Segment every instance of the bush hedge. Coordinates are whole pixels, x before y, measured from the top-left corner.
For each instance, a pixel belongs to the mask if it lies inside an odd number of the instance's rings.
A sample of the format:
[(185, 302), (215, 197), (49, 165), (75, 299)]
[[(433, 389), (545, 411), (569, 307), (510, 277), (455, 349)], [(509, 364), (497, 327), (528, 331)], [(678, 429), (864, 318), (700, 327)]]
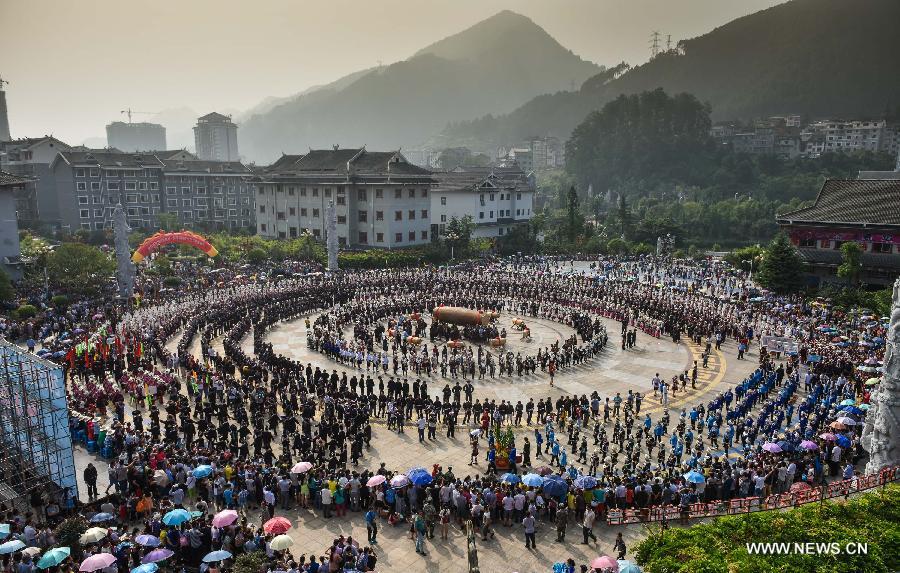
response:
[[(860, 571), (875, 573), (900, 570), (900, 485), (893, 484), (882, 490), (877, 490), (846, 502), (817, 503), (786, 511), (771, 511), (724, 517), (688, 528), (673, 527), (665, 531), (655, 530), (636, 547), (636, 560), (646, 573), (760, 573), (775, 572), (846, 573)], [(797, 551), (776, 555), (748, 554), (747, 543), (836, 543), (842, 554), (803, 554)], [(867, 543), (867, 555), (843, 553), (847, 544)]]

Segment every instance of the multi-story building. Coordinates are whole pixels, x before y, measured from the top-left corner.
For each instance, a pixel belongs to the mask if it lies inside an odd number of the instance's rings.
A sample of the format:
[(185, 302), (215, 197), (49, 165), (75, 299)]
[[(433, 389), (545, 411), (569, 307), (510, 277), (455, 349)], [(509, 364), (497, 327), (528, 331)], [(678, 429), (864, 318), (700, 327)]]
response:
[(845, 279), (838, 278), (836, 272), (842, 261), (841, 246), (847, 242), (857, 242), (862, 249), (861, 261), (863, 268), (861, 279), (864, 284), (891, 285), (900, 273), (900, 180), (826, 180), (812, 206), (777, 215), (776, 221), (787, 233), (805, 261), (811, 283), (828, 282), (845, 283)]
[(443, 237), (448, 222), (453, 218), (461, 219), (466, 216), (471, 216), (475, 225), (473, 237), (501, 237), (509, 233), (516, 224), (527, 222), (533, 216), (534, 188), (527, 175), (517, 164), (510, 167), (461, 167), (454, 170), (433, 173), (438, 185), (431, 195), (431, 223), (432, 233)]
[(269, 238), (293, 238), (307, 232), (317, 239), (325, 240), (326, 209), (333, 200), (336, 211), (339, 245), (360, 248), (394, 248), (425, 244), (431, 240), (431, 189), (436, 184), (430, 171), (412, 164), (399, 151), (371, 152), (364, 149), (311, 150), (306, 155), (285, 155), (256, 177), (256, 225), (258, 235)]
[(887, 137), (886, 130), (887, 126), (885, 120), (859, 120), (849, 121), (829, 120), (812, 123), (804, 130), (809, 134), (817, 134), (821, 136), (824, 144), (822, 152), (843, 153), (857, 151), (869, 151), (876, 152), (883, 151), (891, 153), (891, 138)]
[(558, 138), (550, 136), (544, 137), (534, 138), (529, 141), (529, 147), (531, 151), (531, 167), (535, 170), (551, 169), (564, 166), (564, 156), (563, 147)]
[(210, 161), (239, 161), (237, 134), (237, 125), (232, 122), (230, 117), (214, 112), (199, 118), (194, 129), (196, 154), (201, 160)]
[(136, 123), (116, 121), (106, 125), (108, 147), (119, 149), (124, 152), (152, 151), (166, 149), (166, 131), (164, 126), (158, 124), (142, 122)]
[(47, 203), (55, 200), (55, 183), (49, 172), (49, 167), (58, 152), (72, 149), (67, 144), (51, 136), (45, 136), (40, 138), (29, 138), (0, 142), (0, 169), (22, 177), (26, 180), (25, 184), (16, 188), (16, 211), (20, 224), (32, 226), (38, 222), (43, 211), (51, 208)]
[(16, 213), (16, 192), (27, 184), (28, 180), (19, 176), (0, 170), (0, 266), (12, 279), (17, 280), (22, 277), (22, 272), (20, 256), (20, 246)]
[(254, 195), (250, 169), (239, 162), (219, 162), (196, 160), (164, 159), (161, 212), (175, 214), (183, 227), (205, 226), (212, 229), (253, 231), (254, 211)]

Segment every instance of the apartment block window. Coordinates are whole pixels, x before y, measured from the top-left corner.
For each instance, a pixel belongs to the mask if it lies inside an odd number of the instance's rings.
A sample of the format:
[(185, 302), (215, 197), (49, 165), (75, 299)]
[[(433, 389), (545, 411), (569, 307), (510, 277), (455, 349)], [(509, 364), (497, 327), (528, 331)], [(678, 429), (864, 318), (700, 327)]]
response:
[(75, 171), (75, 177), (85, 177), (85, 169), (81, 168), (76, 168)]
[(86, 191), (87, 189), (87, 183), (85, 182), (76, 182), (76, 190), (79, 191)]
[(300, 213), (302, 218), (307, 216), (307, 208), (301, 208)]
[(182, 202), (182, 206), (185, 207), (189, 207), (193, 204), (192, 203), (191, 199), (183, 199)]
[(317, 198), (319, 195), (319, 191), (317, 188), (313, 188), (312, 191), (312, 197)]
[(376, 189), (375, 192), (375, 198), (378, 199), (382, 199), (383, 197), (383, 189)]
[(100, 182), (91, 182), (91, 190), (94, 191), (99, 191), (101, 190), (101, 186)]
[(409, 210), (408, 213), (408, 219), (411, 220), (415, 220), (415, 210)]
[(80, 218), (88, 218), (90, 217), (90, 213), (89, 209), (80, 209), (79, 214)]
[(383, 243), (384, 241), (384, 234), (380, 232), (379, 232), (377, 233), (376, 234), (376, 243)]
[(89, 171), (90, 177), (94, 178), (99, 177), (100, 177), (100, 170), (97, 168), (91, 168)]
[(181, 194), (184, 195), (190, 195), (191, 193), (191, 188), (189, 187), (182, 187), (181, 190)]
[(495, 200), (495, 194), (493, 193), (491, 193), (489, 197), (490, 202)]
[(106, 177), (110, 178), (111, 177), (115, 178), (119, 176), (118, 170), (112, 170), (112, 169), (106, 171)]
[(159, 185), (158, 182), (152, 181), (149, 184), (150, 191), (151, 190), (157, 190), (159, 189)]
[(281, 211), (277, 212), (277, 220), (285, 220), (285, 213)]
[(872, 243), (872, 253), (893, 253), (893, 245), (890, 243)]
[(447, 197), (445, 196), (441, 196), (440, 199), (440, 203), (442, 206), (446, 206), (447, 204)]
[(301, 188), (300, 191), (300, 196), (302, 197), (306, 197), (307, 195), (307, 189), (305, 188)]
[(493, 218), (494, 216), (494, 211), (489, 211), (489, 218)]
[(443, 224), (444, 223), (447, 221), (447, 217), (446, 214), (441, 214), (440, 216), (440, 220)]
[(395, 191), (394, 195), (395, 199), (400, 199), (402, 196), (402, 190), (400, 189), (395, 189)]
[(296, 208), (294, 207), (289, 207), (289, 215), (291, 216), (295, 216), (296, 214)]
[(423, 209), (422, 211), (421, 209), (421, 218), (423, 219), (427, 219), (428, 217), (428, 211), (427, 209)]
[(132, 181), (127, 181), (126, 180), (124, 189), (127, 191), (131, 190), (135, 190), (137, 189), (136, 184), (136, 182)]
[(78, 203), (81, 204), (85, 205), (88, 204), (88, 197), (86, 196), (78, 196)]
[(120, 188), (119, 183), (116, 181), (108, 181), (107, 184), (107, 190), (110, 191), (118, 191)]
[(409, 189), (408, 196), (410, 199), (414, 199), (415, 197), (415, 189)]
[(319, 215), (320, 211), (318, 208), (314, 208), (312, 211), (312, 217), (315, 218), (319, 218)]
[(346, 197), (341, 195), (336, 198), (336, 204), (339, 205), (346, 205)]
[(395, 211), (395, 221), (402, 221), (402, 211)]
[(321, 233), (320, 229), (314, 229), (313, 228), (312, 233), (315, 239), (320, 239), (321, 237)]
[(409, 231), (408, 233), (408, 237), (409, 241), (415, 241), (415, 232), (413, 231)]
[(259, 205), (259, 212), (262, 214), (266, 213), (265, 212), (265, 206), (263, 205)]
[(199, 195), (206, 195), (207, 193), (207, 188), (205, 187), (197, 187), (196, 190), (196, 194)]
[(94, 209), (93, 212), (93, 214), (95, 218), (99, 218), (103, 217), (103, 209)]
[(376, 211), (375, 214), (375, 220), (378, 221), (382, 221), (384, 220), (384, 216), (383, 211)]
[(267, 225), (264, 223), (260, 223), (259, 228), (260, 228), (260, 232), (264, 233), (267, 232)]
[(103, 202), (103, 198), (102, 196), (98, 196), (94, 195), (96, 196), (92, 196), (92, 203), (95, 204), (102, 204)]
[(812, 238), (801, 238), (799, 242), (799, 246), (802, 247), (814, 248), (816, 245), (816, 239)]
[(293, 197), (295, 194), (295, 190), (293, 187), (289, 187), (288, 190), (288, 195)]
[(422, 189), (421, 192), (421, 196), (422, 198), (426, 198), (428, 195), (428, 190), (426, 189)]
[(297, 236), (297, 227), (292, 226), (290, 227), (289, 228), (289, 234), (291, 238), (296, 238)]
[(361, 244), (368, 244), (368, 239), (367, 232), (361, 231), (359, 233), (359, 241), (357, 241)]
[(498, 230), (498, 234), (502, 236), (503, 234), (504, 236), (504, 228), (502, 227), (501, 226)]
[(358, 221), (361, 222), (367, 222), (367, 211), (363, 210), (359, 210), (361, 211), (358, 211)]
[(337, 218), (337, 224), (342, 224), (342, 225), (347, 223), (346, 216), (344, 215), (338, 215)]
[(125, 202), (128, 203), (135, 203), (138, 201), (137, 196), (136, 194), (126, 194), (126, 198)]
[(148, 188), (147, 182), (143, 181), (139, 182), (139, 189), (142, 190), (147, 190)]
[(177, 199), (167, 199), (167, 207), (174, 208), (176, 208), (178, 204)]
[(395, 243), (402, 243), (402, 233), (395, 233)]
[(482, 211), (483, 212), (479, 212), (479, 219), (484, 219), (484, 212)]
[(479, 200), (481, 206), (485, 206), (485, 196), (484, 194), (480, 194)]
[(421, 231), (421, 239), (424, 240), (428, 240), (428, 231)]
[(263, 187), (259, 187), (258, 190), (258, 194), (260, 195), (264, 195), (265, 192)]
[(521, 193), (517, 193), (516, 199), (519, 200), (523, 199), (522, 198), (522, 194)]
[(358, 190), (358, 201), (367, 201), (367, 193), (365, 189), (360, 189), (362, 190)]

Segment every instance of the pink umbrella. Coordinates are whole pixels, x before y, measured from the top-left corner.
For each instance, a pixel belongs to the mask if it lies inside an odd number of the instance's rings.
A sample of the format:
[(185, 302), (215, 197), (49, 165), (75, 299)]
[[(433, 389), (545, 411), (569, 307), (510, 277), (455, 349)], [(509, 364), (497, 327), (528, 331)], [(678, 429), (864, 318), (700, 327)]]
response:
[(149, 563), (153, 563), (165, 560), (173, 556), (174, 552), (172, 550), (164, 548), (153, 550), (142, 558), (141, 562), (145, 564)]
[(807, 450), (818, 450), (819, 448), (817, 444), (816, 443), (809, 440), (803, 440), (800, 444), (800, 448)]
[(214, 516), (212, 521), (214, 526), (221, 528), (233, 524), (239, 517), (237, 512), (233, 510), (223, 510), (218, 513)]
[(826, 440), (831, 441), (835, 440), (836, 438), (835, 434), (831, 433), (824, 433), (819, 435), (819, 438)]
[(374, 487), (380, 485), (386, 481), (386, 479), (384, 475), (379, 474), (372, 477), (368, 480), (366, 485), (369, 487)]
[(590, 565), (592, 569), (604, 571), (604, 572), (609, 571), (616, 573), (619, 571), (619, 566), (616, 560), (609, 556), (605, 555), (598, 557), (591, 561)]
[(86, 572), (91, 572), (108, 567), (117, 561), (114, 555), (107, 553), (98, 553), (87, 558), (82, 562), (79, 571)]
[(298, 474), (302, 474), (307, 472), (314, 466), (310, 462), (304, 461), (300, 461), (291, 469), (291, 473)]
[(762, 449), (768, 452), (773, 453), (778, 453), (782, 452), (782, 448), (776, 443), (769, 442), (763, 444)]
[(291, 528), (291, 524), (290, 521), (283, 517), (275, 517), (264, 523), (264, 532), (271, 534), (283, 534)]

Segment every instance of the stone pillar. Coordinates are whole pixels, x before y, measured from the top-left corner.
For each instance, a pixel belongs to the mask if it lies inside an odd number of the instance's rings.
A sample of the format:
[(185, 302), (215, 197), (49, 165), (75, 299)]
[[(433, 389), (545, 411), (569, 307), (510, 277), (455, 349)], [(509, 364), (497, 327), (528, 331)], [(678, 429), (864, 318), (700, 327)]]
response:
[(114, 242), (117, 266), (117, 270), (116, 277), (120, 296), (124, 298), (128, 298), (132, 296), (135, 273), (135, 269), (131, 259), (130, 247), (128, 237), (131, 229), (127, 222), (125, 212), (120, 202), (116, 207), (113, 214), (114, 234)]
[(863, 447), (870, 453), (870, 459), (865, 469), (866, 473), (874, 473), (886, 467), (900, 465), (900, 408), (900, 278), (894, 283), (892, 304), (886, 342), (882, 381), (876, 386), (871, 398), (871, 406), (867, 414), (862, 439)]
[(327, 270), (330, 272), (336, 272), (338, 269), (338, 241), (336, 225), (337, 225), (336, 212), (334, 201), (330, 201), (326, 209), (326, 244), (328, 259), (328, 265)]

